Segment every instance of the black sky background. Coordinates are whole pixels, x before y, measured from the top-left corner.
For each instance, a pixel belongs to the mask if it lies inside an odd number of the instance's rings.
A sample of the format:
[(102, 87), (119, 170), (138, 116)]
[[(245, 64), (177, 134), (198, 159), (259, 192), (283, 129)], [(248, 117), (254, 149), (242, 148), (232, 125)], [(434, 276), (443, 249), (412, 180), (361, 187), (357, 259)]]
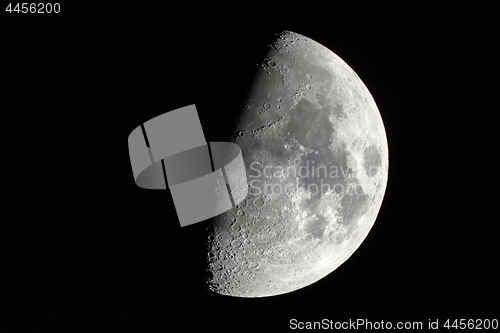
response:
[[(499, 23), (493, 1), (450, 2), (396, 1), (273, 1), (147, 2), (117, 1), (81, 2), (61, 3), (61, 14), (10, 14), (3, 11), (0, 17), (0, 62), (2, 126), (3, 201), (0, 222), (0, 332), (197, 332), (216, 329), (223, 332), (286, 332), (291, 318), (305, 321), (367, 318), (376, 321), (499, 318), (499, 301), (497, 184)], [(330, 275), (312, 285), (289, 294), (261, 299), (243, 299), (218, 295), (204, 289), (204, 222), (180, 229), (169, 192), (148, 191), (135, 187), (129, 161), (127, 137), (136, 126), (162, 113), (194, 103), (197, 107), (207, 141), (229, 141), (232, 127), (258, 63), (275, 34), (285, 29), (300, 33), (328, 47), (352, 67), (370, 90), (381, 112), (389, 143), (389, 181), (382, 208), (368, 237), (350, 259)]]

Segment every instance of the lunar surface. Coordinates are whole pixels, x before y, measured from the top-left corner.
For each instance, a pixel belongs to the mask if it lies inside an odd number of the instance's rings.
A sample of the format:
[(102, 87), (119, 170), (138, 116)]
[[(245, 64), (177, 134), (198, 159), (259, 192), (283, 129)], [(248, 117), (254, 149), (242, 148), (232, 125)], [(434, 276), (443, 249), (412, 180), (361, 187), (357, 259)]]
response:
[(344, 61), (327, 48), (308, 38), (285, 30), (272, 44), (259, 69), (239, 116), (233, 141), (240, 146), (245, 163), (249, 192), (245, 200), (233, 209), (214, 218), (209, 225), (207, 268), (209, 272), (208, 283), (210, 290), (221, 294), (242, 297), (263, 297), (287, 293), (309, 285), (328, 275), (349, 258), (365, 239), (376, 219), (385, 193), (388, 171), (388, 148), (384, 126), (375, 101), (359, 77)]

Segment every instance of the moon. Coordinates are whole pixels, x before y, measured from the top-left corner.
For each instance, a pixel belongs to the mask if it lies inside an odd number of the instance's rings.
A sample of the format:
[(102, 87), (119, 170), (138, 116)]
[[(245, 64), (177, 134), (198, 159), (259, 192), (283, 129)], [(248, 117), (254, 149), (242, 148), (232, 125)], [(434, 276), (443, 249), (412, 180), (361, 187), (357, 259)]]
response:
[(285, 30), (272, 43), (258, 70), (236, 123), (233, 141), (241, 148), (248, 180), (249, 192), (245, 200), (231, 210), (212, 219), (208, 227), (207, 255), (208, 289), (220, 294), (241, 297), (264, 297), (288, 293), (312, 284), (329, 274), (347, 260), (366, 238), (375, 221), (383, 200), (388, 176), (388, 146), (382, 118), (374, 100), (364, 83), (344, 61), (324, 46), (302, 35)]

